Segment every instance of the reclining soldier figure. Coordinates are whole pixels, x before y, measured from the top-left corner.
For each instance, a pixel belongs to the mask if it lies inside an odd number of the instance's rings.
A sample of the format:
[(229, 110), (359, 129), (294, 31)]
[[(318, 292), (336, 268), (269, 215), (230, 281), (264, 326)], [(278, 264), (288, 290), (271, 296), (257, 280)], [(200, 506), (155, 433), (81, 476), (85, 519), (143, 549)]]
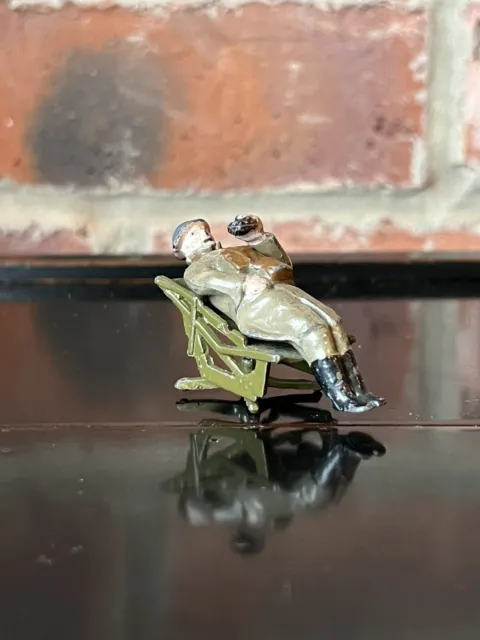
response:
[(230, 318), (244, 335), (252, 339), (288, 343), (294, 347), (308, 364), (323, 393), (328, 397), (336, 410), (355, 413), (367, 411), (383, 405), (385, 401), (367, 391), (358, 367), (349, 338), (343, 327), (341, 319), (334, 311), (295, 286), (292, 262), (273, 234), (265, 232), (261, 221), (257, 216), (241, 215), (228, 225), (229, 234), (246, 242), (246, 246), (223, 248), (213, 237), (208, 223), (200, 218), (180, 224), (174, 232), (172, 240), (174, 256), (187, 262), (184, 280), (189, 289), (199, 296), (206, 297), (212, 306)]

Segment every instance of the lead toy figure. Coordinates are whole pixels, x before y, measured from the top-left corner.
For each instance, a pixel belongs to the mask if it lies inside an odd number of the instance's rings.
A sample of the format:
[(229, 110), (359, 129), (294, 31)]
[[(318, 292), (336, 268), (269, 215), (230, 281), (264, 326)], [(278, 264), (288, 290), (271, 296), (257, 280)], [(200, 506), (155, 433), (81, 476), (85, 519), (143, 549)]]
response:
[[(246, 246), (223, 247), (214, 239), (207, 221), (199, 219), (184, 222), (175, 229), (172, 241), (174, 255), (187, 263), (183, 279), (174, 282), (161, 275), (154, 280), (182, 312), (188, 340), (188, 354), (195, 359), (202, 378), (183, 378), (175, 386), (181, 389), (203, 389), (222, 388), (244, 397), (250, 411), (258, 412), (258, 399), (263, 397), (269, 387), (302, 389), (320, 389), (329, 399), (337, 411), (356, 413), (371, 410), (385, 404), (385, 400), (367, 391), (352, 349), (353, 338), (347, 334), (340, 318), (336, 312), (295, 286), (292, 261), (273, 234), (265, 232), (260, 218), (252, 215), (241, 215), (228, 225), (228, 231), (234, 237), (245, 242)], [(313, 375), (313, 380), (290, 380), (276, 379), (270, 376), (270, 364), (283, 364)], [(213, 360), (212, 352), (221, 360), (222, 367)]]

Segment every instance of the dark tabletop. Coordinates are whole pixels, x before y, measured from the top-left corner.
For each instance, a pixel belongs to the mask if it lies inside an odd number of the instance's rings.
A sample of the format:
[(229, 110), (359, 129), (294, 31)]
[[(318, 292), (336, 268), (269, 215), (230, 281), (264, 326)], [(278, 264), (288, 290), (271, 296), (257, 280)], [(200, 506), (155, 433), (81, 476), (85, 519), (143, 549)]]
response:
[(0, 507), (2, 526), (0, 532), (0, 633), (4, 640), (46, 640), (189, 639), (286, 640), (292, 638), (439, 639), (477, 639), (479, 624), (480, 556), (477, 549), (480, 524), (480, 441), (478, 431), (455, 432), (447, 429), (370, 428), (369, 432), (388, 449), (383, 457), (362, 461), (354, 479), (340, 503), (295, 516), (287, 528), (268, 532), (263, 550), (254, 555), (242, 555), (231, 549), (231, 525), (191, 526), (180, 513), (178, 495), (166, 493), (160, 484), (185, 468), (189, 428), (81, 430), (41, 432), (13, 431), (1, 434)]
[[(46, 273), (38, 283), (10, 281), (0, 274), (0, 341), (0, 515), (0, 639), (5, 640), (215, 639), (258, 640), (300, 638), (409, 639), (479, 638), (480, 557), (477, 552), (480, 523), (480, 443), (476, 425), (480, 417), (480, 291), (474, 264), (471, 276), (431, 296), (419, 279), (420, 296), (410, 282), (410, 289), (345, 287), (340, 294), (320, 285), (333, 266), (312, 267), (302, 286), (340, 311), (347, 329), (357, 336), (357, 357), (370, 389), (388, 399), (387, 407), (360, 416), (325, 415), (328, 403), (300, 405), (284, 400), (278, 406), (277, 421), (258, 432), (300, 434), (302, 444), (287, 442), (285, 452), (258, 438), (257, 430), (240, 425), (242, 415), (227, 394), (208, 392), (185, 394), (172, 388), (176, 379), (196, 372), (185, 352), (186, 340), (178, 312), (159, 294), (137, 295), (141, 283), (129, 282), (127, 287), (104, 283), (91, 295), (84, 295), (99, 283), (63, 284), (53, 292)], [(205, 433), (220, 440), (212, 445), (222, 464), (186, 473), (187, 455)], [(379, 447), (371, 457), (345, 437), (353, 431), (371, 435)], [(240, 432), (246, 434), (234, 462), (224, 460), (221, 445)], [(224, 474), (232, 463), (237, 472), (248, 478), (248, 497)], [(268, 462), (268, 480), (251, 464), (259, 450)], [(246, 554), (238, 543), (239, 530), (254, 547), (260, 536), (261, 546)], [(177, 404), (185, 395), (191, 400), (213, 400), (217, 405)], [(307, 442), (326, 433), (335, 436), (321, 447)], [(314, 489), (320, 493), (314, 508), (304, 508)], [(245, 530), (246, 513), (253, 519)]]

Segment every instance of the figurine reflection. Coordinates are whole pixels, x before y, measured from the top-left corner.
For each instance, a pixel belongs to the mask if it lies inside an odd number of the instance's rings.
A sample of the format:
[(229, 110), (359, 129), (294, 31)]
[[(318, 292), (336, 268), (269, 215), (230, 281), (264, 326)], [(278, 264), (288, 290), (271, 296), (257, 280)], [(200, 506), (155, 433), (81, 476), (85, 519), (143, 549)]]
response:
[(295, 286), (292, 261), (273, 234), (265, 232), (262, 221), (255, 215), (237, 216), (227, 229), (231, 235), (245, 242), (247, 246), (223, 248), (214, 238), (207, 222), (200, 219), (188, 221), (179, 225), (173, 235), (172, 244), (175, 257), (186, 261), (187, 267), (184, 273), (184, 282), (190, 291), (207, 300), (212, 307), (231, 320), (243, 335), (253, 340), (288, 344), (302, 358), (321, 390), (329, 398), (335, 410), (349, 412), (364, 412), (381, 406), (386, 402), (367, 390), (351, 347), (351, 338), (345, 331), (341, 319), (335, 311)]
[(165, 489), (179, 494), (179, 511), (190, 525), (196, 527), (217, 524), (227, 525), (233, 528), (231, 544), (234, 553), (253, 554), (263, 550), (268, 534), (286, 528), (297, 514), (304, 512), (317, 512), (340, 502), (353, 479), (362, 460), (385, 454), (385, 447), (368, 434), (354, 431), (341, 435), (335, 427), (308, 426), (302, 427), (227, 427), (218, 422), (218, 426), (202, 429), (191, 435), (185, 471), (165, 484)]

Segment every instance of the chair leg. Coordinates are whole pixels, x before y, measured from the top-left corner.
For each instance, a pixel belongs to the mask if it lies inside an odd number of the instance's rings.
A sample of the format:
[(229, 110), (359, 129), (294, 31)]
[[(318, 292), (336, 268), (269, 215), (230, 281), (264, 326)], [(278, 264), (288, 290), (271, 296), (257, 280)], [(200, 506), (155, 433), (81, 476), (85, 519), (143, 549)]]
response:
[(254, 401), (251, 401), (247, 399), (244, 399), (246, 405), (249, 412), (253, 414), (255, 414), (259, 412), (260, 408), (258, 403)]
[(195, 378), (185, 377), (178, 380), (175, 384), (175, 388), (179, 390), (188, 390), (192, 391), (201, 390), (208, 390), (217, 389), (218, 386), (208, 381), (201, 377)]

